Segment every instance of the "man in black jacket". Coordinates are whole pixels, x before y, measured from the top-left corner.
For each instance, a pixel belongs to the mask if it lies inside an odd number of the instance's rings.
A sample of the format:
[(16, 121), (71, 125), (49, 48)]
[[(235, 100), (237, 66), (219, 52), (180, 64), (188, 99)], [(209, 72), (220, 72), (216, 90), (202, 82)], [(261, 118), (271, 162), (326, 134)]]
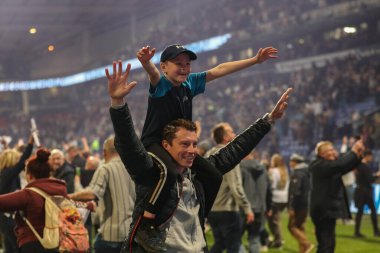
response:
[(58, 149), (53, 149), (49, 158), (49, 163), (52, 169), (51, 174), (54, 178), (62, 180), (66, 182), (67, 193), (69, 194), (74, 192), (75, 190), (75, 170), (66, 160), (62, 151)]
[(289, 188), (288, 201), (288, 209), (289, 217), (288, 228), (290, 232), (293, 236), (298, 242), (299, 246), (299, 252), (305, 253), (309, 253), (315, 247), (308, 239), (305, 232), (305, 225), (308, 214), (309, 201), (310, 185), (310, 177), (308, 169), (308, 166), (305, 162), (303, 157), (297, 154), (292, 154), (290, 158), (289, 164), (292, 171)]
[[(171, 190), (163, 209), (158, 211), (155, 220), (165, 237), (165, 252), (208, 252), (204, 232), (204, 226), (205, 218), (210, 210), (217, 194), (223, 175), (236, 166), (257, 144), (271, 128), (271, 123), (282, 116), (287, 106), (287, 100), (292, 89), (288, 89), (282, 96), (273, 110), (262, 119), (258, 120), (230, 143), (216, 154), (211, 156), (197, 167), (213, 166), (218, 169), (218, 174), (214, 175), (195, 174), (189, 169), (192, 165), (197, 151), (197, 142), (196, 127), (194, 123), (182, 119), (171, 122), (164, 128), (162, 146), (171, 156), (178, 165), (177, 170), (178, 174), (176, 184)], [(160, 159), (146, 151), (136, 134), (128, 107), (124, 100), (125, 96), (132, 90), (136, 82), (127, 83), (127, 79), (130, 69), (130, 64), (123, 74), (121, 61), (113, 63), (113, 76), (106, 71), (108, 79), (108, 91), (111, 98), (111, 105), (110, 112), (115, 134), (115, 146), (124, 164), (136, 184), (136, 201), (129, 235), (123, 246), (123, 252), (154, 252), (148, 248), (143, 249), (135, 239), (135, 233), (141, 222), (141, 218), (145, 207), (149, 200), (149, 193), (158, 176), (158, 166), (166, 166)]]
[(358, 210), (355, 220), (355, 237), (364, 237), (360, 232), (361, 218), (362, 218), (364, 206), (366, 205), (370, 208), (371, 214), (371, 221), (373, 226), (374, 236), (380, 236), (380, 232), (378, 226), (377, 218), (376, 209), (373, 196), (373, 189), (372, 185), (375, 181), (380, 175), (380, 172), (374, 173), (370, 165), (373, 160), (372, 150), (366, 150), (363, 154), (363, 158), (361, 163), (358, 166), (356, 170), (356, 185), (354, 196), (356, 206)]
[(348, 152), (343, 156), (338, 158), (338, 153), (331, 142), (327, 141), (321, 141), (316, 146), (315, 151), (317, 158), (308, 166), (311, 173), (312, 184), (310, 214), (316, 230), (316, 235), (318, 243), (318, 253), (330, 253), (334, 252), (335, 246), (335, 227), (337, 218), (349, 218), (350, 214), (348, 208), (348, 203), (346, 194), (342, 179), (342, 175), (354, 169), (360, 162), (364, 146), (362, 141), (357, 141), (351, 149), (352, 150)]

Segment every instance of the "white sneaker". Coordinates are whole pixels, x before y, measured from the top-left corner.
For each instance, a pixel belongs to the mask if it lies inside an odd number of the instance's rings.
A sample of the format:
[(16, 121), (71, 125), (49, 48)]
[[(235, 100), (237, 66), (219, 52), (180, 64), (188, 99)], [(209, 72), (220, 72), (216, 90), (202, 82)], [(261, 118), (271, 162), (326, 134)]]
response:
[(314, 244), (310, 244), (308, 248), (304, 250), (306, 251), (303, 253), (310, 253), (313, 249), (315, 246)]
[(346, 225), (351, 226), (355, 225), (355, 221), (352, 219), (345, 219), (347, 220), (343, 220), (343, 224)]

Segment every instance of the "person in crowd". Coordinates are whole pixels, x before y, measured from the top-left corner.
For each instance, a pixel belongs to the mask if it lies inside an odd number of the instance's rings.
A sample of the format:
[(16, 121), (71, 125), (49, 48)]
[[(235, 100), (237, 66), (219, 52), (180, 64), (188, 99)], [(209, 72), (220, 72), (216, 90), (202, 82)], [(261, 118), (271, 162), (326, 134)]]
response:
[[(27, 188), (31, 187), (35, 187), (45, 192), (50, 195), (59, 195), (67, 197), (65, 182), (56, 179), (50, 178), (50, 166), (48, 162), (50, 151), (46, 149), (39, 149), (34, 157), (28, 160), (25, 168), (28, 185), (24, 189), (11, 193), (0, 195), (0, 211), (5, 212), (13, 212), (18, 211), (15, 218), (16, 224), (16, 232), (19, 250), (20, 253), (55, 252), (54, 250), (45, 250), (23, 218), (27, 218), (41, 237), (43, 236), (43, 230), (45, 226), (45, 199), (37, 193)], [(87, 207), (93, 208), (91, 202)]]
[(75, 190), (75, 170), (65, 159), (64, 154), (61, 150), (57, 149), (53, 149), (49, 158), (49, 163), (52, 169), (51, 174), (54, 178), (60, 179), (66, 182), (67, 192), (68, 193), (73, 193)]
[(272, 193), (271, 186), (268, 174), (266, 169), (264, 165), (255, 160), (252, 152), (247, 156), (246, 156), (240, 164), (242, 175), (244, 191), (251, 205), (252, 210), (254, 214), (254, 222), (245, 224), (243, 231), (247, 229), (248, 235), (248, 245), (250, 253), (260, 253), (260, 232), (262, 228), (265, 224), (262, 222), (266, 219), (262, 217), (271, 213), (272, 197)]
[(333, 253), (335, 248), (335, 235), (336, 219), (343, 218), (341, 219), (349, 218), (350, 214), (348, 208), (348, 203), (343, 182), (342, 181), (342, 175), (352, 170), (359, 165), (364, 149), (363, 141), (359, 140), (353, 145), (350, 151), (341, 157), (338, 157), (338, 152), (334, 147), (332, 142), (328, 141), (322, 141), (318, 142), (315, 149), (316, 159), (311, 162), (309, 166), (309, 170), (311, 174), (312, 182), (312, 187), (310, 201), (310, 215), (314, 224), (316, 236), (318, 244), (317, 253)]
[(85, 166), (86, 160), (82, 155), (79, 148), (75, 145), (70, 145), (67, 149), (66, 151), (67, 155), (67, 161), (71, 166), (77, 170), (78, 169), (80, 169), (82, 171), (83, 171)]
[[(30, 134), (28, 144), (25, 149), (22, 155), (17, 151), (13, 149), (7, 149), (3, 151), (0, 155), (0, 193), (1, 195), (13, 192), (21, 188), (21, 184), (19, 174), (23, 171), (25, 167), (25, 163), (32, 153), (34, 141), (32, 134)], [(12, 217), (12, 213), (4, 210), (0, 210), (0, 228), (4, 236), (4, 253), (11, 253), (18, 252), (18, 247), (16, 237), (14, 233), (15, 223)]]
[[(278, 50), (272, 47), (260, 49), (255, 57), (238, 61), (223, 63), (209, 70), (198, 73), (191, 73), (191, 61), (197, 60), (197, 55), (192, 51), (179, 44), (175, 44), (165, 48), (160, 57), (160, 68), (163, 74), (163, 76), (151, 60), (155, 53), (155, 47), (151, 50), (149, 46), (143, 47), (136, 54), (138, 59), (147, 73), (150, 81), (148, 107), (143, 129), (141, 139), (146, 149), (165, 161), (166, 165), (160, 173), (161, 176), (152, 192), (152, 196), (146, 208), (141, 225), (136, 235), (137, 239), (148, 247), (162, 248), (162, 239), (157, 231), (149, 228), (154, 227), (154, 220), (157, 210), (162, 208), (161, 203), (165, 202), (165, 196), (168, 196), (169, 189), (175, 184), (177, 174), (175, 165), (165, 150), (161, 147), (162, 135), (162, 131), (165, 125), (171, 121), (180, 118), (192, 120), (192, 98), (204, 92), (206, 83), (221, 77), (276, 57)], [(198, 168), (196, 165), (198, 161), (203, 159), (198, 155), (193, 168), (198, 173), (208, 173), (207, 168)]]
[(268, 218), (268, 222), (270, 230), (274, 237), (273, 241), (271, 242), (269, 246), (275, 248), (279, 248), (283, 245), (280, 220), (281, 222), (281, 212), (286, 208), (288, 199), (289, 177), (287, 168), (283, 158), (280, 154), (274, 154), (271, 158), (270, 164), (269, 175), (271, 179), (272, 195), (272, 215)]
[(361, 221), (363, 213), (364, 206), (367, 205), (371, 212), (371, 220), (373, 228), (374, 236), (380, 237), (380, 232), (378, 226), (377, 215), (375, 205), (374, 203), (373, 188), (372, 184), (374, 183), (376, 178), (380, 177), (380, 172), (374, 173), (370, 165), (373, 160), (373, 155), (371, 150), (367, 149), (363, 153), (363, 157), (361, 163), (357, 166), (356, 171), (356, 186), (354, 195), (355, 197), (355, 204), (358, 209), (355, 219), (355, 229), (354, 236), (359, 238), (364, 236), (360, 231)]
[(261, 223), (262, 225), (260, 229), (260, 252), (266, 252), (269, 250), (270, 236), (266, 225), (269, 217), (273, 214), (272, 207), (272, 203), (273, 195), (272, 188), (271, 186), (272, 182), (269, 176), (270, 163), (270, 159), (269, 159), (265, 157), (264, 158), (260, 160), (260, 164), (262, 164), (265, 168), (267, 172), (268, 178), (268, 183), (270, 186), (270, 207), (271, 207), (268, 212), (264, 215), (260, 216), (262, 217), (262, 221)]
[(89, 187), (81, 191), (69, 195), (69, 197), (75, 200), (103, 200), (104, 204), (104, 209), (101, 215), (103, 217), (100, 226), (100, 231), (95, 240), (95, 253), (120, 253), (123, 242), (128, 233), (131, 222), (133, 209), (135, 200), (135, 193), (134, 184), (130, 176), (124, 166), (114, 146), (114, 137), (109, 137), (104, 143), (103, 148), (104, 158), (105, 162), (97, 169), (90, 183)]
[(292, 171), (290, 181), (288, 199), (288, 215), (289, 213), (288, 229), (292, 235), (297, 241), (299, 246), (299, 252), (304, 253), (309, 253), (315, 247), (308, 239), (305, 232), (305, 225), (308, 214), (309, 203), (310, 187), (310, 175), (308, 170), (308, 166), (305, 162), (304, 158), (298, 154), (291, 154), (289, 165)]
[[(350, 171), (348, 172), (342, 176), (343, 183), (345, 187), (347, 194), (349, 209), (350, 211), (351, 203), (353, 203), (354, 197), (354, 187), (356, 179), (355, 180), (355, 175), (354, 171)], [(340, 154), (343, 154), (349, 151), (349, 150), (355, 142), (356, 141), (360, 139), (360, 137), (359, 136), (347, 138), (347, 136), (344, 136), (342, 140), (342, 146), (341, 144)], [(354, 225), (355, 221), (352, 218), (348, 219), (343, 219), (343, 224), (348, 225)]]
[[(239, 207), (244, 211), (246, 218), (244, 222), (249, 224), (253, 222), (254, 216), (249, 202), (245, 194), (242, 183), (240, 166), (238, 164), (234, 169), (223, 175), (223, 179), (211, 210), (208, 217), (208, 223), (210, 224), (214, 238), (214, 243), (210, 251), (212, 253), (222, 253), (225, 249), (230, 253), (234, 252), (238, 253), (241, 245), (241, 238), (242, 222), (240, 216)], [(206, 153), (206, 157), (207, 157), (216, 153), (223, 147), (233, 140), (237, 136), (230, 124), (224, 122), (216, 125), (212, 130), (212, 137), (217, 146), (214, 147)]]
[[(165, 203), (163, 208), (158, 211), (155, 218), (156, 226), (163, 235), (165, 246), (161, 251), (174, 252), (187, 251), (191, 250), (197, 252), (207, 251), (207, 247), (204, 232), (204, 222), (212, 206), (222, 180), (222, 175), (234, 168), (257, 144), (271, 128), (271, 124), (282, 116), (287, 106), (287, 101), (292, 90), (290, 87), (282, 96), (272, 111), (257, 121), (216, 154), (202, 161), (201, 167), (211, 166), (218, 171), (219, 175), (196, 174), (192, 173), (191, 168), (196, 155), (197, 137), (195, 124), (188, 120), (178, 119), (165, 126), (163, 133), (162, 147), (168, 152), (177, 165), (178, 176), (175, 185), (170, 188), (170, 196)], [(158, 250), (144, 248), (135, 240), (136, 232), (142, 220), (146, 204), (150, 197), (150, 190), (158, 179), (158, 166), (166, 166), (163, 162), (154, 155), (147, 152), (136, 134), (128, 107), (124, 99), (127, 94), (136, 86), (136, 82), (127, 83), (130, 67), (129, 63), (124, 73), (120, 62), (118, 69), (114, 66), (114, 72), (112, 76), (108, 74), (108, 90), (111, 101), (110, 114), (115, 133), (115, 146), (126, 168), (130, 174), (136, 185), (136, 199), (129, 236), (125, 242), (122, 251), (153, 252)]]
[[(94, 174), (100, 163), (100, 161), (98, 157), (94, 156), (89, 156), (86, 160), (84, 170), (80, 170), (76, 169), (76, 174), (74, 179), (75, 183), (75, 191), (73, 192), (77, 192), (83, 190), (83, 188), (88, 186)], [(90, 239), (90, 250), (92, 250), (93, 226), (92, 228), (93, 222), (91, 221), (95, 220), (96, 215), (100, 212), (101, 208), (97, 208), (97, 212), (93, 213), (91, 213), (91, 218), (87, 219), (85, 223), (85, 226), (88, 232)], [(95, 232), (97, 227), (98, 226), (95, 226)]]
[(200, 156), (204, 156), (212, 147), (212, 146), (211, 142), (207, 140), (204, 140), (200, 142), (197, 147), (197, 154)]
[(80, 177), (80, 181), (83, 187), (87, 187), (91, 181), (92, 178), (96, 170), (99, 166), (100, 165), (100, 161), (98, 157), (90, 155), (86, 160), (84, 171), (82, 171)]

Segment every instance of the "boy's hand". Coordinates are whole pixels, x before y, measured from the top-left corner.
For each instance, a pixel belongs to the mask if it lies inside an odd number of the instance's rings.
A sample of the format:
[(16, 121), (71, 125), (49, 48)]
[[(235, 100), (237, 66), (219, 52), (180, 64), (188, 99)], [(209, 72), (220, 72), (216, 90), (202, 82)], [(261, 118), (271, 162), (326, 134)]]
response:
[(105, 72), (108, 79), (108, 93), (112, 100), (112, 104), (116, 104), (121, 105), (123, 102), (123, 98), (136, 86), (137, 82), (135, 81), (128, 83), (127, 79), (130, 71), (131, 66), (129, 63), (127, 66), (125, 73), (123, 73), (122, 68), (122, 62), (119, 60), (118, 62), (114, 61), (113, 64), (113, 72), (112, 77), (109, 73), (108, 69), (106, 67)]
[(145, 46), (147, 47), (142, 47), (136, 54), (137, 57), (139, 61), (143, 64), (149, 62), (154, 55), (156, 51), (156, 50), (154, 47), (151, 51), (150, 48), (150, 46)]
[(271, 47), (267, 47), (263, 49), (261, 47), (259, 50), (255, 57), (256, 57), (257, 61), (257, 63), (261, 63), (269, 59), (279, 58), (278, 57), (277, 55), (278, 51), (276, 48)]

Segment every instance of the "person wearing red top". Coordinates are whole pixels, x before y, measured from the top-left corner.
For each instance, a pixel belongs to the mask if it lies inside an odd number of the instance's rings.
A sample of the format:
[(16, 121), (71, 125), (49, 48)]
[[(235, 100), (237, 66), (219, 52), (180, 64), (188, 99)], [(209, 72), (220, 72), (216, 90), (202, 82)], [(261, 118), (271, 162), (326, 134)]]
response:
[(23, 219), (20, 213), (29, 220), (41, 237), (43, 236), (43, 229), (45, 225), (45, 209), (44, 205), (45, 201), (40, 195), (28, 189), (30, 187), (35, 187), (45, 192), (50, 195), (61, 195), (67, 197), (66, 186), (65, 182), (61, 180), (49, 178), (50, 174), (50, 167), (48, 163), (48, 159), (50, 155), (49, 151), (45, 149), (39, 149), (36, 155), (29, 159), (26, 165), (26, 177), (28, 184), (24, 189), (8, 194), (0, 195), (0, 211), (5, 212), (16, 212), (16, 227), (15, 232), (17, 237), (18, 245), (20, 249), (19, 253), (27, 253), (48, 252), (50, 251), (44, 249), (36, 237)]

